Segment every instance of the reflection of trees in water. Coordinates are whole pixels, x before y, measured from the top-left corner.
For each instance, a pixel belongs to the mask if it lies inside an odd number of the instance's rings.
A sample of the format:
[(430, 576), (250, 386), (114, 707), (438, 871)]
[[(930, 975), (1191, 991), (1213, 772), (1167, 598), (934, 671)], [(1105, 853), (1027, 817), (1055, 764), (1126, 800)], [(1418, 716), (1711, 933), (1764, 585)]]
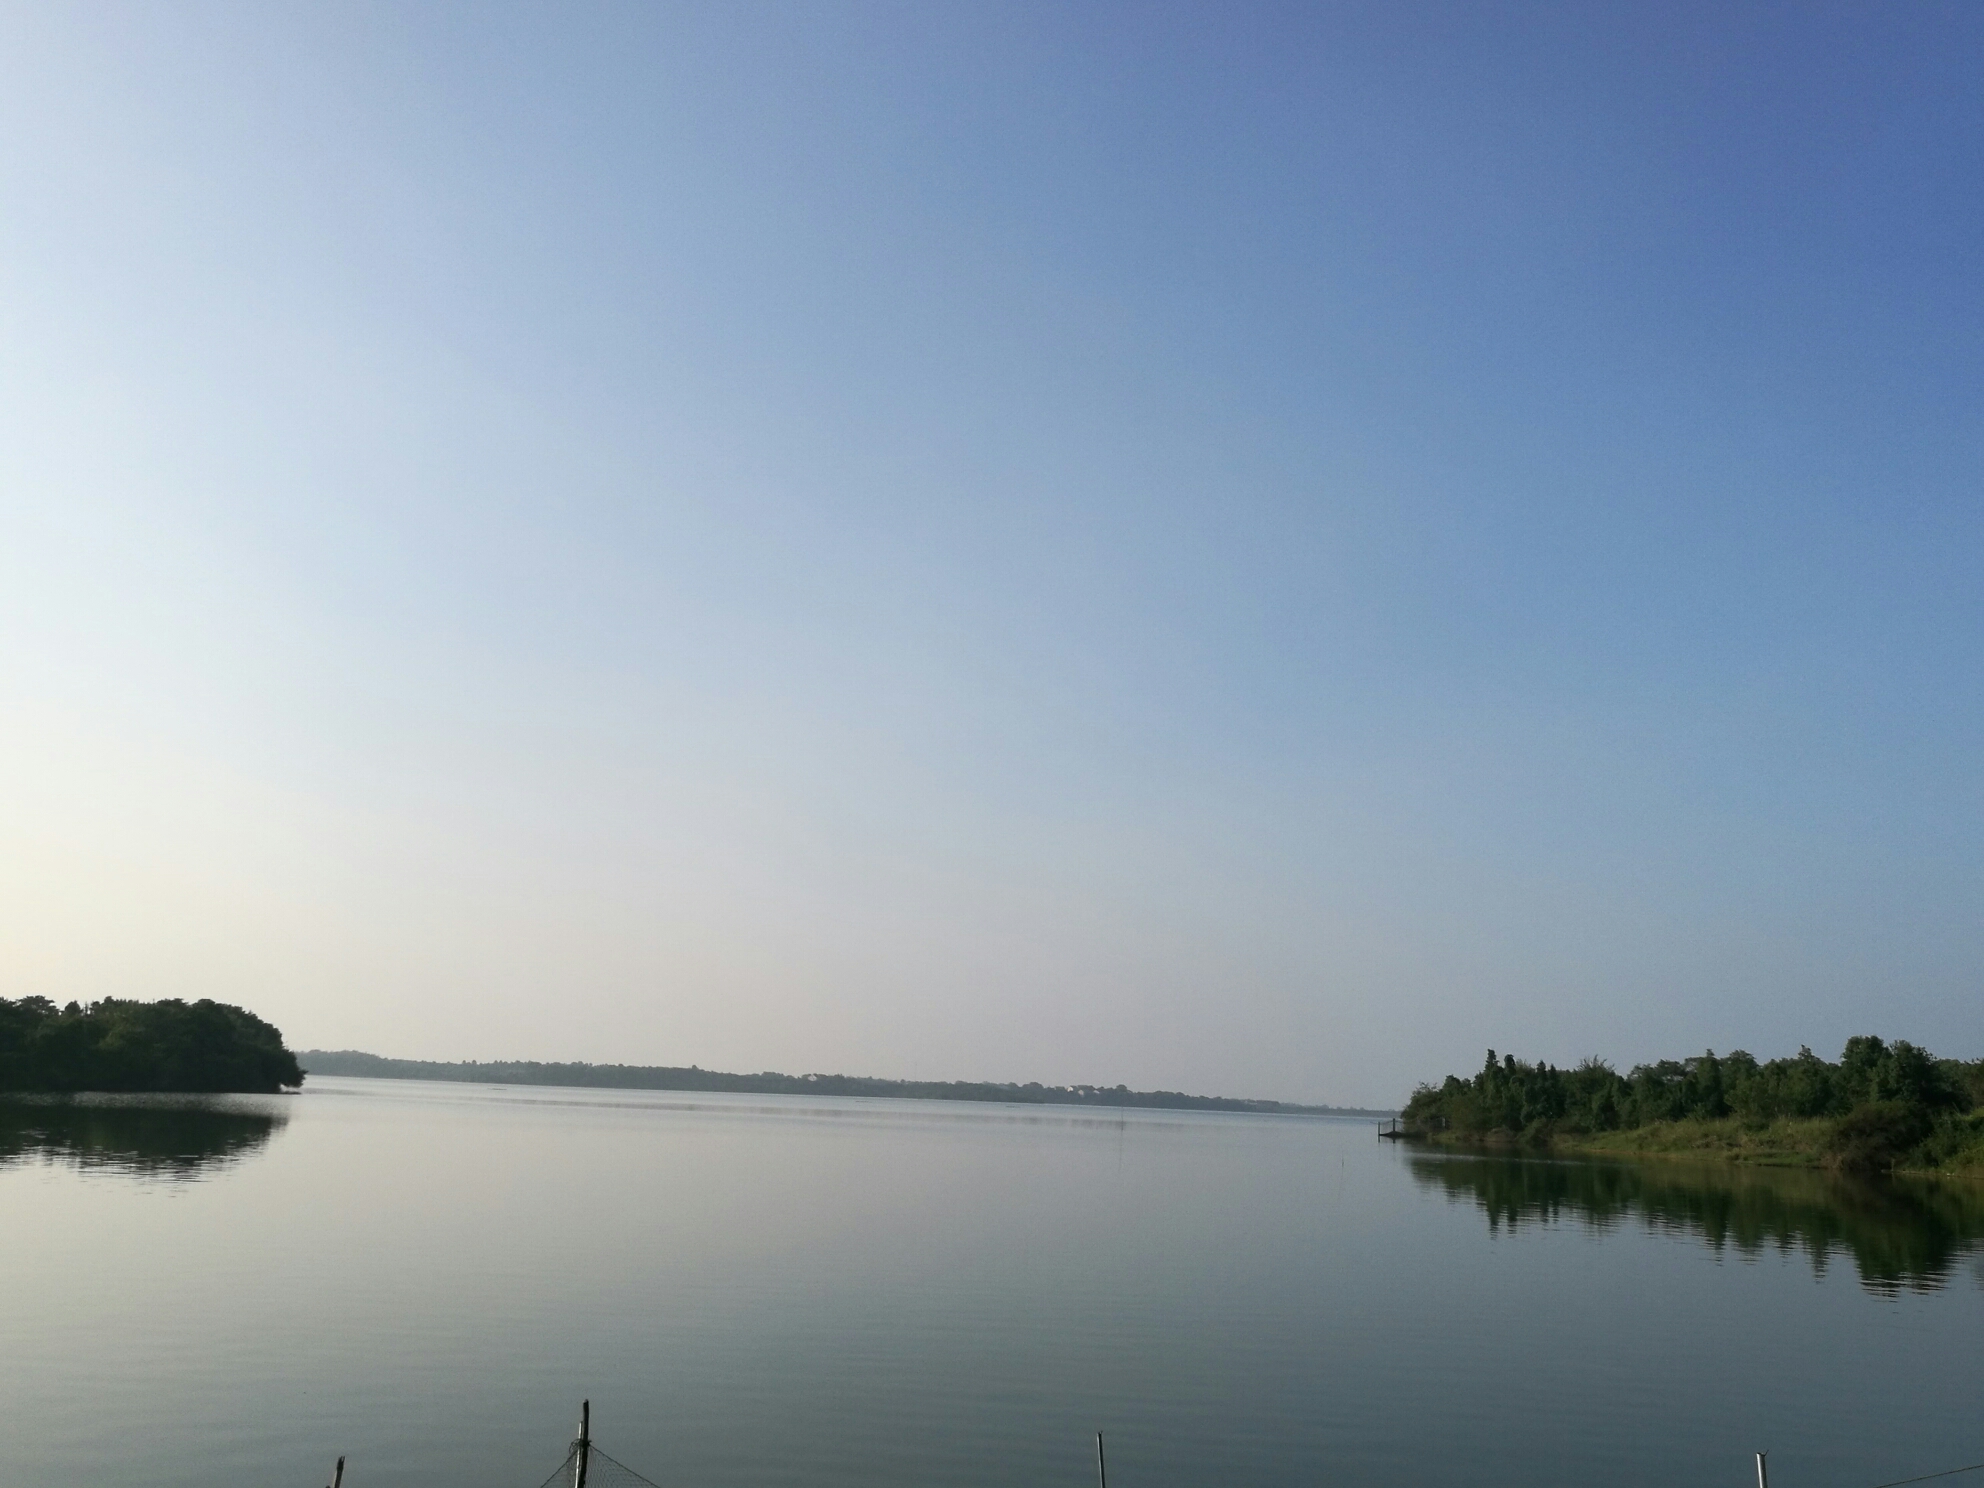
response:
[(1410, 1166), (1417, 1182), (1480, 1205), (1492, 1231), (1576, 1218), (1601, 1231), (1634, 1219), (1651, 1229), (1701, 1236), (1719, 1255), (1730, 1246), (1746, 1257), (1803, 1249), (1821, 1273), (1835, 1249), (1852, 1254), (1864, 1287), (1883, 1294), (1940, 1289), (1967, 1256), (1976, 1268), (1984, 1232), (1984, 1187), (1929, 1179), (1878, 1179), (1802, 1170), (1551, 1161), (1533, 1159), (1414, 1156)]
[(0, 1168), (36, 1161), (139, 1176), (189, 1179), (254, 1154), (267, 1145), (288, 1119), (283, 1111), (212, 1098), (82, 1097), (32, 1102), (0, 1101)]

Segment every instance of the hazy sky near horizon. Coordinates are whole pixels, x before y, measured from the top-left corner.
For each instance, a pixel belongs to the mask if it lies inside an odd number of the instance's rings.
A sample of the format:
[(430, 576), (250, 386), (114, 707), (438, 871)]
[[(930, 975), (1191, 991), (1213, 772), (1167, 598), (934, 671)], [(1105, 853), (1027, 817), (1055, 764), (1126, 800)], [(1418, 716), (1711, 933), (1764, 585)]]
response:
[(1970, 5), (726, 5), (26, 5), (0, 9), (0, 996), (215, 996), (263, 1011), (300, 1047), (1113, 1084), (1377, 1103), (1496, 1047), (1560, 1061), (1746, 1047), (1771, 1055), (1869, 1030), (1984, 1055), (1984, 505), (1984, 11)]

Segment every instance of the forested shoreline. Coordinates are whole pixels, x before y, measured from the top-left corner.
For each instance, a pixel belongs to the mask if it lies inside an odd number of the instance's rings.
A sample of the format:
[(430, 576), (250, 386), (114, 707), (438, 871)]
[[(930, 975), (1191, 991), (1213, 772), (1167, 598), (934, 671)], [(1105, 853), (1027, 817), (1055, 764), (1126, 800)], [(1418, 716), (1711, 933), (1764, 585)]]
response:
[(831, 1074), (733, 1073), (688, 1067), (524, 1061), (435, 1061), (394, 1059), (354, 1050), (332, 1051), (309, 1050), (299, 1056), (307, 1070), (325, 1075), (580, 1087), (966, 1101), (990, 1103), (1352, 1116), (1391, 1115), (1390, 1111), (1300, 1105), (1271, 1100), (1192, 1095), (1170, 1091), (1132, 1091), (1121, 1085), (1113, 1087), (958, 1081), (920, 1081)]
[(1827, 1061), (1804, 1047), (1794, 1056), (1761, 1062), (1744, 1050), (1636, 1065), (1624, 1075), (1596, 1058), (1567, 1069), (1489, 1052), (1482, 1070), (1471, 1078), (1448, 1075), (1440, 1085), (1420, 1085), (1401, 1116), (1408, 1134), (1435, 1141), (1637, 1154), (1687, 1154), (1763, 1162), (1809, 1163), (1855, 1170), (1984, 1168), (1984, 1060), (1943, 1059), (1908, 1041), (1859, 1036), (1848, 1040), (1838, 1061)]
[(61, 1006), (42, 996), (0, 1001), (0, 1093), (145, 1092), (222, 1093), (271, 1093), (300, 1086), (305, 1075), (275, 1027), (242, 1008), (205, 999), (144, 1002), (115, 999)]

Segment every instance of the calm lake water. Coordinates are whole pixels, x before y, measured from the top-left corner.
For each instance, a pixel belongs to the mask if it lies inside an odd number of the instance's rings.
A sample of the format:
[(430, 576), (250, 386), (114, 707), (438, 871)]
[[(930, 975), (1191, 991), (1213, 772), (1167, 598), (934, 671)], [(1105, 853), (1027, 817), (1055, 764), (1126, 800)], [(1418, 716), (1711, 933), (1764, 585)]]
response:
[(1114, 1485), (1751, 1484), (1753, 1450), (1770, 1448), (1774, 1488), (1858, 1488), (1984, 1460), (1984, 1187), (1843, 1185), (1812, 1175), (1435, 1158), (1376, 1141), (1371, 1124), (1313, 1119), (485, 1087), (322, 1078), (299, 1097), (3, 1109), (0, 1141), (0, 1486), (322, 1485), (342, 1452), (349, 1484), (536, 1488), (559, 1463), (586, 1395), (603, 1449), (670, 1488), (779, 1485), (1093, 1484), (1093, 1432), (1106, 1431)]

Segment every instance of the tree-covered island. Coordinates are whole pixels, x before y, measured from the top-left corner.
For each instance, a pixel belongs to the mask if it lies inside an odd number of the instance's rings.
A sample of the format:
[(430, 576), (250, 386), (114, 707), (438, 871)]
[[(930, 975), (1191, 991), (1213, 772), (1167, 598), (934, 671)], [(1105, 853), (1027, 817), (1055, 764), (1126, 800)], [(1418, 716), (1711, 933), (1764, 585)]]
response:
[(275, 1027), (241, 1008), (204, 999), (192, 1003), (175, 999), (147, 1003), (117, 999), (59, 1007), (44, 996), (0, 1001), (0, 1093), (139, 1092), (274, 1092), (301, 1085), (305, 1075)]
[(1597, 1058), (1568, 1069), (1490, 1052), (1480, 1073), (1419, 1086), (1401, 1115), (1409, 1136), (1453, 1145), (1516, 1146), (1596, 1154), (1681, 1156), (1863, 1170), (1970, 1170), (1984, 1175), (1984, 1060), (1940, 1059), (1910, 1042), (1862, 1036), (1849, 1039), (1838, 1061), (1827, 1061), (1803, 1047), (1796, 1056), (1761, 1062), (1743, 1051), (1638, 1065), (1623, 1076)]

